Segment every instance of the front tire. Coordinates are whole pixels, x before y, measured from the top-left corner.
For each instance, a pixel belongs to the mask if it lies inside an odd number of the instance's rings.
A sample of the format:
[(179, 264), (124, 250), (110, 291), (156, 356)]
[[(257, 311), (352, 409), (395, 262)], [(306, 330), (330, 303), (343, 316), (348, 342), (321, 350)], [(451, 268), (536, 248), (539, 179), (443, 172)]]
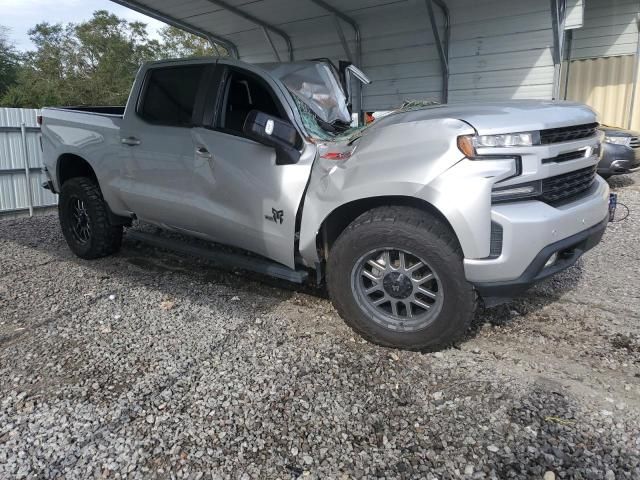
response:
[(85, 259), (94, 259), (110, 255), (117, 252), (121, 247), (123, 232), (123, 225), (114, 225), (111, 221), (107, 204), (104, 200), (98, 185), (89, 178), (77, 177), (66, 181), (61, 188), (58, 211), (59, 219), (63, 234), (71, 250), (79, 257)]
[(462, 262), (463, 256), (457, 240), (451, 229), (436, 217), (418, 209), (407, 207), (379, 207), (366, 212), (351, 223), (339, 237), (331, 249), (327, 265), (327, 285), (333, 303), (339, 314), (351, 328), (364, 338), (379, 345), (410, 350), (433, 351), (448, 347), (464, 336), (474, 316), (477, 302), (473, 286), (466, 281)]

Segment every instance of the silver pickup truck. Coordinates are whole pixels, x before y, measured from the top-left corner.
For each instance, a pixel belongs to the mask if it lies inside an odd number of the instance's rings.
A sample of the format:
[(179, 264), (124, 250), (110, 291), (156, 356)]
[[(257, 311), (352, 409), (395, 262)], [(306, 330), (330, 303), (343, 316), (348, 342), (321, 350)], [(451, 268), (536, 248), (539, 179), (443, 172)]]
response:
[(511, 298), (532, 284), (572, 265), (583, 253), (599, 242), (607, 225), (609, 188), (596, 173), (602, 138), (594, 111), (577, 103), (526, 101), (469, 105), (407, 106), (363, 128), (350, 128), (349, 85), (367, 78), (355, 68), (337, 68), (325, 60), (275, 64), (252, 65), (228, 59), (208, 59), (153, 62), (140, 68), (126, 107), (48, 108), (43, 110), (42, 141), (49, 189), (60, 194), (59, 215), (62, 231), (72, 251), (86, 260), (112, 254), (120, 248), (124, 228), (134, 219), (248, 252), (247, 256), (300, 275), (326, 284), (334, 306), (347, 323), (364, 338), (386, 346), (431, 351), (450, 345), (466, 333), (480, 299), (488, 304)]

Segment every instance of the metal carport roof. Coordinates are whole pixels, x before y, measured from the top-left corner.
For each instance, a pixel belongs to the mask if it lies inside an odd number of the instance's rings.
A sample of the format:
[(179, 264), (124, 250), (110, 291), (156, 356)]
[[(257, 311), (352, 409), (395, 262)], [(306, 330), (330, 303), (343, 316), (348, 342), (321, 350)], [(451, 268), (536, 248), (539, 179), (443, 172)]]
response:
[[(336, 0), (111, 0), (117, 3), (225, 46), (233, 56), (249, 62), (262, 62), (296, 60), (324, 57), (335, 59), (348, 59), (358, 66), (366, 65), (374, 79), (388, 82), (391, 86), (404, 79), (410, 84), (415, 84), (418, 77), (423, 83), (424, 97), (445, 101), (447, 97), (449, 22), (447, 5), (441, 0), (351, 0), (347, 2)], [(364, 107), (371, 110), (397, 106), (397, 96), (388, 99), (382, 98), (364, 102)], [(396, 89), (399, 95), (404, 87), (399, 83)]]

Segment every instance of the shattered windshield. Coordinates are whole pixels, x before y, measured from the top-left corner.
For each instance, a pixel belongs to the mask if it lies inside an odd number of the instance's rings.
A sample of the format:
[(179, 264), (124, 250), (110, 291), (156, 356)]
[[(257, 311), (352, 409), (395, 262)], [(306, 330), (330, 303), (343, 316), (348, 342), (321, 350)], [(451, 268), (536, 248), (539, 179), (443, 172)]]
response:
[(345, 130), (338, 132), (330, 132), (324, 129), (322, 125), (320, 124), (316, 115), (304, 102), (294, 95), (294, 99), (299, 110), (302, 121), (307, 132), (314, 138), (325, 141), (333, 141), (348, 140), (355, 136), (367, 126), (365, 126), (348, 128)]
[[(282, 82), (292, 95), (300, 114), (305, 128), (311, 137), (323, 141), (355, 141), (372, 124), (356, 127), (350, 127), (352, 120), (347, 104), (348, 100), (338, 77), (337, 71), (328, 63), (317, 61), (302, 61), (304, 62), (260, 64), (260, 66)], [(389, 113), (398, 113), (427, 108), (438, 104), (438, 102), (427, 100), (411, 100), (403, 102), (401, 106)]]
[(330, 125), (343, 124), (349, 125), (351, 121), (351, 115), (348, 108), (346, 95), (337, 76), (329, 64), (321, 62), (313, 62), (280, 63), (261, 65), (284, 84), (297, 100), (301, 101), (317, 116), (320, 121)]

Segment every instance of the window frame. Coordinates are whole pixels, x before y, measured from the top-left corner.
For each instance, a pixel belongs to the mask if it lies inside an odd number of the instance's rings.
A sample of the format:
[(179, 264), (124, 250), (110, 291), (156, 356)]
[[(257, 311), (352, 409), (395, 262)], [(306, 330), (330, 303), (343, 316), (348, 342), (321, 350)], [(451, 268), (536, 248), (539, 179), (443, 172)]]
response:
[[(294, 123), (291, 120), (281, 100), (276, 93), (271, 85), (263, 78), (259, 75), (248, 70), (235, 66), (226, 65), (222, 66), (220, 65), (216, 73), (219, 79), (216, 86), (217, 93), (215, 101), (210, 101), (211, 99), (207, 98), (209, 108), (215, 103), (214, 110), (210, 123), (205, 121), (205, 127), (222, 133), (253, 141), (242, 132), (225, 128), (222, 125), (224, 115), (228, 102), (231, 80), (234, 74), (240, 74), (255, 81), (268, 91), (272, 100), (277, 108), (280, 118), (291, 123), (298, 130)], [(205, 120), (208, 114), (205, 110)]]
[[(213, 75), (215, 69), (215, 65), (203, 63), (191, 63), (189, 64), (165, 65), (151, 68), (146, 71), (136, 104), (135, 113), (138, 118), (146, 123), (151, 125), (162, 126), (177, 128), (193, 128), (202, 125), (205, 105), (204, 102), (208, 88), (207, 86)], [(200, 68), (203, 70), (194, 99), (194, 105), (190, 123), (186, 124), (152, 120), (144, 114), (143, 110), (145, 102), (147, 99), (147, 93), (150, 86), (150, 79), (155, 72), (179, 68), (183, 69), (190, 68)]]

